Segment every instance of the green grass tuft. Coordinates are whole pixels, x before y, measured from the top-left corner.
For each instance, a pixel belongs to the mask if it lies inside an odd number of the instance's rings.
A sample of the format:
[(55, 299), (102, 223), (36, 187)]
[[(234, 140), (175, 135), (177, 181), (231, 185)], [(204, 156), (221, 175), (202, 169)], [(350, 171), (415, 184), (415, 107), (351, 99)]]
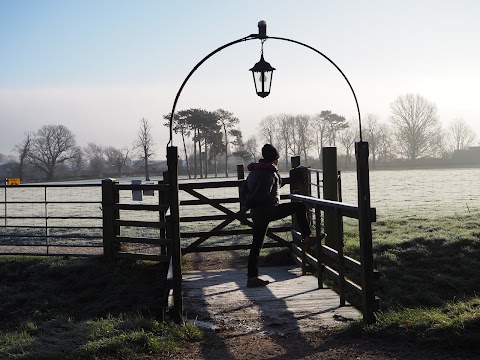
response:
[(10, 257), (0, 257), (0, 287), (2, 291), (2, 301), (0, 305), (0, 358), (21, 359), (138, 359), (157, 354), (175, 353), (186, 342), (201, 337), (201, 331), (190, 325), (177, 325), (164, 321), (165, 288), (159, 265), (155, 263), (126, 261), (107, 263), (98, 258), (81, 259)]
[[(381, 273), (377, 293), (381, 300), (381, 310), (375, 325), (364, 327), (362, 323), (348, 325), (348, 332), (373, 333), (381, 335), (404, 336), (435, 343), (447, 347), (457, 347), (476, 350), (480, 349), (480, 284), (480, 224), (478, 213), (469, 215), (428, 218), (388, 219), (379, 221), (373, 224), (374, 265)], [(355, 224), (349, 224), (345, 229), (345, 254), (358, 258), (358, 231)]]

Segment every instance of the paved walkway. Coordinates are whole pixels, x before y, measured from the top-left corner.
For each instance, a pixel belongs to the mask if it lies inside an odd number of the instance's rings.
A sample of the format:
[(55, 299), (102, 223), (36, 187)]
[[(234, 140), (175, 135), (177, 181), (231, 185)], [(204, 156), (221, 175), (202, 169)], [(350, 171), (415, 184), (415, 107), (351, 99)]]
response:
[(219, 331), (225, 331), (237, 333), (260, 332), (283, 334), (291, 332), (305, 332), (338, 325), (348, 321), (361, 319), (361, 312), (349, 305), (339, 308), (339, 297), (335, 292), (329, 289), (318, 289), (317, 278), (311, 275), (301, 276), (301, 269), (293, 266), (260, 268), (261, 278), (272, 281), (268, 286), (259, 288), (246, 288), (246, 270), (232, 269), (208, 271), (187, 271), (183, 275), (184, 301), (187, 319), (200, 326), (209, 327)]

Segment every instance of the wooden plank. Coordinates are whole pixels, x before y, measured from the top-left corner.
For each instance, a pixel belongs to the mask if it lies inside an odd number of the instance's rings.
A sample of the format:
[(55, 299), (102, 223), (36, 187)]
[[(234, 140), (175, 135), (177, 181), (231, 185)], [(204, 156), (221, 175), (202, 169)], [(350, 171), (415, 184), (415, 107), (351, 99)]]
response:
[[(359, 208), (355, 205), (349, 204), (341, 202), (319, 199), (315, 197), (293, 194), (288, 194), (287, 197), (293, 200), (301, 201), (319, 207), (323, 211), (330, 211), (333, 209), (339, 209), (341, 216), (344, 216), (352, 218), (359, 219)], [(370, 208), (370, 215), (372, 219), (376, 219), (376, 208)]]
[[(210, 246), (202, 246), (204, 247), (199, 246), (191, 248), (189, 247), (183, 249), (181, 254), (211, 252), (222, 251), (243, 250), (247, 250), (251, 248), (251, 245), (247, 244), (239, 244), (237, 245), (214, 246), (208, 247)], [(284, 245), (280, 245), (277, 243), (264, 243), (262, 248), (273, 248), (284, 247)]]
[(166, 211), (169, 209), (169, 205), (161, 205), (141, 204), (117, 204), (113, 207), (118, 210), (133, 210), (154, 211)]
[[(345, 284), (349, 289), (350, 290), (355, 292), (360, 295), (362, 290), (361, 286), (355, 283), (351, 280), (347, 278), (345, 278)], [(330, 278), (337, 280), (338, 282), (339, 277), (339, 273), (335, 270), (327, 265), (323, 265), (324, 271), (332, 277)]]
[(259, 288), (246, 288), (246, 269), (233, 269), (206, 271), (188, 271), (184, 273), (185, 307), (191, 318), (207, 319), (215, 325), (221, 326), (226, 324), (229, 328), (229, 335), (236, 332), (243, 334), (260, 330), (270, 332), (292, 333), (318, 331), (319, 328), (337, 326), (348, 321), (358, 320), (361, 316), (360, 312), (349, 304), (343, 307), (339, 307), (339, 299), (337, 294), (329, 288), (318, 289), (317, 279), (313, 276), (300, 276), (301, 269), (290, 266), (266, 267), (260, 268), (262, 278), (270, 281), (270, 285)]
[(171, 239), (159, 238), (141, 238), (133, 237), (117, 236), (115, 240), (116, 242), (135, 243), (147, 244), (156, 245), (166, 245), (170, 244), (172, 240)]
[(123, 226), (142, 227), (157, 228), (161, 229), (162, 228), (166, 228), (166, 222), (156, 221), (145, 221), (125, 220), (115, 220), (115, 225), (118, 226)]
[[(305, 262), (309, 265), (316, 269), (318, 268), (318, 261), (315, 257), (308, 253), (305, 253)], [(302, 252), (302, 248), (294, 243), (290, 243), (290, 250), (301, 259), (303, 255)]]
[(142, 260), (146, 260), (162, 262), (169, 262), (171, 257), (164, 255), (145, 254), (139, 253), (138, 253), (116, 252), (118, 253), (115, 253), (115, 258), (123, 259)]
[[(232, 230), (213, 230), (202, 232), (182, 232), (181, 235), (182, 238), (200, 237), (208, 235), (208, 237), (215, 236), (223, 236), (227, 237), (228, 236), (237, 235), (252, 234), (253, 229), (236, 229)], [(270, 231), (275, 232), (287, 232), (291, 231), (291, 227), (276, 227), (274, 228), (270, 228)]]
[(168, 192), (169, 190), (169, 185), (167, 184), (118, 184), (116, 185), (115, 186), (115, 190), (155, 190), (163, 192)]
[(213, 207), (212, 203), (215, 203), (219, 205), (223, 203), (238, 203), (240, 199), (236, 198), (224, 198), (210, 199), (206, 198), (209, 200), (181, 200), (180, 203), (181, 206), (186, 206), (207, 205), (212, 205)]
[(179, 189), (184, 191), (197, 189), (218, 188), (226, 188), (237, 187), (241, 184), (241, 180), (229, 180), (227, 181), (217, 181), (201, 182), (183, 183), (179, 183)]
[[(361, 263), (355, 259), (352, 258), (347, 256), (344, 256), (345, 265), (349, 267), (351, 269), (357, 272), (361, 272)], [(323, 254), (335, 260), (339, 259), (338, 258), (338, 252), (334, 249), (325, 245), (322, 245), (321, 250), (322, 248), (322, 254)]]
[[(180, 217), (180, 222), (195, 222), (210, 221), (223, 220), (227, 219), (228, 215), (224, 214), (219, 215), (196, 216), (188, 216)], [(246, 215), (247, 218), (252, 216)]]

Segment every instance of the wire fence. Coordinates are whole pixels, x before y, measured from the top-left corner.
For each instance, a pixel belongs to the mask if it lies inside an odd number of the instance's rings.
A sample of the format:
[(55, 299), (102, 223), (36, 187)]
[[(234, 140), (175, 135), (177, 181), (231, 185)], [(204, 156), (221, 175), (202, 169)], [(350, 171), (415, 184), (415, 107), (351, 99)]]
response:
[[(79, 254), (98, 254), (102, 252), (102, 228), (101, 187), (100, 183), (90, 184), (65, 183), (61, 184), (43, 184), (12, 186), (0, 186), (0, 253)], [(459, 169), (376, 170), (370, 170), (371, 205), (377, 210), (377, 219), (410, 217), (414, 216), (431, 218), (459, 214), (480, 213), (480, 169), (475, 168)], [(341, 175), (341, 190), (343, 202), (355, 205), (357, 201), (356, 172), (343, 171)], [(238, 190), (234, 188), (212, 189), (201, 190), (209, 199), (238, 197)], [(155, 220), (155, 214), (136, 213), (125, 215), (133, 220)], [(132, 202), (131, 192), (122, 192), (122, 203)], [(147, 203), (158, 203), (158, 194), (154, 196), (145, 196), (143, 201)], [(183, 209), (181, 216), (195, 216), (199, 214), (200, 208), (193, 213)], [(312, 183), (321, 182), (321, 175), (317, 180), (317, 172), (312, 172)], [(190, 195), (180, 192), (180, 200), (188, 200)], [(289, 194), (289, 186), (281, 188), (281, 194)], [(317, 189), (312, 186), (312, 194), (317, 196)], [(239, 204), (227, 204), (235, 208)], [(187, 183), (197, 180), (182, 180)], [(152, 219), (146, 218), (153, 215)]]
[[(412, 216), (435, 217), (448, 215), (478, 213), (480, 209), (480, 169), (474, 168), (456, 169), (427, 169), (405, 170), (370, 170), (371, 205), (376, 208), (378, 218), (406, 217)], [(344, 202), (357, 204), (356, 172), (342, 172), (342, 196)]]
[(64, 255), (90, 255), (102, 253), (103, 244), (101, 198), (101, 186), (97, 184), (34, 184), (30, 185), (0, 186), (0, 254), (7, 254), (16, 253), (21, 254)]

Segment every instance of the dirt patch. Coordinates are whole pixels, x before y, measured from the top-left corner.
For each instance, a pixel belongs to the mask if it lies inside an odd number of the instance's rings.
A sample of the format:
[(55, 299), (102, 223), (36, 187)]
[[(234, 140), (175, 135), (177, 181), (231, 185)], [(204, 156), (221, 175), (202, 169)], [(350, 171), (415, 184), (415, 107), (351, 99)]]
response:
[(368, 360), (401, 359), (429, 359), (450, 359), (475, 359), (479, 356), (465, 353), (439, 349), (433, 346), (426, 346), (413, 340), (385, 338), (368, 338), (356, 337), (345, 334), (332, 333), (331, 331), (323, 330), (301, 334), (286, 334), (282, 335), (262, 333), (247, 333), (242, 335), (232, 336), (226, 331), (210, 331), (205, 331), (203, 340), (198, 342), (189, 344), (181, 353), (171, 356), (170, 359), (185, 359), (232, 360), (247, 359), (251, 360), (262, 359), (364, 359)]

